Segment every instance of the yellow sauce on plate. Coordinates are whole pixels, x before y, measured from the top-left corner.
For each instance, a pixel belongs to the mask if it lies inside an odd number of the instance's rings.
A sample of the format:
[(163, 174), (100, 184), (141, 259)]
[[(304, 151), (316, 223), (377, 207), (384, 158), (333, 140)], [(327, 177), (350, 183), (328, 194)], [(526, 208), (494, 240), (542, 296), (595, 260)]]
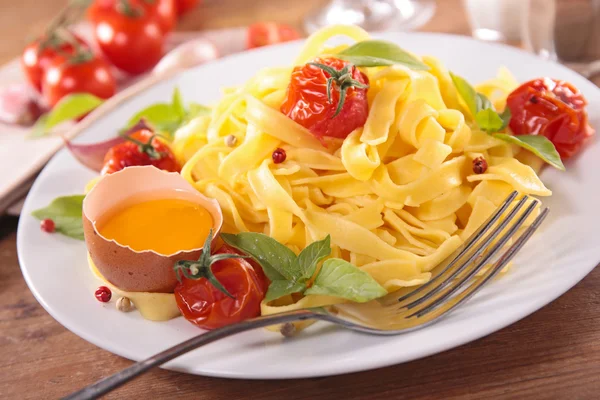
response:
[(180, 316), (181, 314), (177, 306), (174, 294), (170, 293), (129, 292), (121, 290), (108, 282), (99, 272), (88, 253), (88, 260), (89, 266), (93, 274), (112, 290), (112, 292), (121, 296), (128, 297), (133, 303), (144, 319), (155, 321), (166, 321)]

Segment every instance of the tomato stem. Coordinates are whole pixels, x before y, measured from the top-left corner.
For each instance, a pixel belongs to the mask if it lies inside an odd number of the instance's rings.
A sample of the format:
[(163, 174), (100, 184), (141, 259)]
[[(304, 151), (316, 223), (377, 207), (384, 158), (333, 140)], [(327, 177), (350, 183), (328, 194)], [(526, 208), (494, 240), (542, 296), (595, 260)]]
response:
[(353, 79), (352, 74), (353, 64), (347, 64), (342, 70), (336, 70), (335, 68), (319, 63), (311, 62), (307, 64), (317, 67), (330, 75), (327, 79), (327, 97), (329, 102), (332, 103), (332, 88), (334, 84), (338, 89), (340, 95), (336, 110), (332, 118), (334, 118), (341, 112), (346, 98), (347, 90), (351, 88), (357, 88), (366, 89), (370, 87), (355, 79)]
[[(60, 38), (60, 43), (59, 47), (56, 47), (55, 50), (57, 53), (65, 57), (69, 63), (73, 64), (77, 64), (84, 63), (90, 61), (95, 57), (92, 51), (80, 42), (77, 39), (72, 32), (68, 30), (61, 27), (55, 32), (56, 36)], [(70, 44), (74, 51), (73, 55), (67, 52), (65, 52), (60, 46), (64, 43)]]
[(154, 134), (152, 135), (147, 142), (143, 142), (136, 139), (126, 134), (120, 133), (120, 135), (126, 140), (138, 145), (139, 151), (140, 153), (144, 153), (148, 155), (152, 159), (156, 160), (160, 159), (165, 156), (165, 152), (158, 152), (152, 145), (153, 140), (160, 135)]
[(133, 7), (129, 0), (118, 0), (116, 7), (118, 12), (128, 17), (133, 18), (139, 18), (143, 16), (144, 12), (143, 8), (139, 7)]
[(60, 11), (51, 21), (46, 30), (38, 49), (38, 55), (46, 48), (59, 49), (61, 45), (65, 43), (61, 33), (66, 30), (66, 27), (79, 20), (93, 0), (72, 0), (64, 7)]
[(211, 228), (203, 247), (202, 253), (197, 261), (181, 260), (175, 263), (174, 268), (176, 276), (179, 282), (182, 282), (182, 274), (185, 278), (195, 280), (205, 278), (217, 289), (234, 300), (235, 298), (221, 283), (214, 274), (211, 269), (213, 264), (221, 260), (237, 258), (247, 258), (249, 257), (236, 254), (219, 254), (211, 255), (211, 248), (213, 237), (213, 230)]

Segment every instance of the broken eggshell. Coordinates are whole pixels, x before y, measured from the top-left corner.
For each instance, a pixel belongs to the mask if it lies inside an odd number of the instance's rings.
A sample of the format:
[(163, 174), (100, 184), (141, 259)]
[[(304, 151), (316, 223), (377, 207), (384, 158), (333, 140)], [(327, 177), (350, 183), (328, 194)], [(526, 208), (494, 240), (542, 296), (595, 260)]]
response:
[(90, 191), (86, 196), (83, 203), (83, 220), (84, 234), (87, 247), (94, 264), (103, 277), (115, 286), (125, 291), (136, 292), (149, 292), (172, 293), (177, 283), (177, 278), (173, 267), (178, 260), (198, 260), (203, 248), (169, 254), (160, 254), (152, 250), (136, 251), (127, 246), (105, 238), (97, 230), (96, 223), (101, 217), (114, 210), (131, 198), (139, 198), (143, 201), (170, 198), (183, 199), (197, 204), (206, 209), (211, 215), (213, 220), (213, 237), (217, 237), (222, 226), (223, 218), (220, 206), (216, 200), (205, 197), (179, 174), (162, 171), (152, 166), (133, 166), (103, 177)]

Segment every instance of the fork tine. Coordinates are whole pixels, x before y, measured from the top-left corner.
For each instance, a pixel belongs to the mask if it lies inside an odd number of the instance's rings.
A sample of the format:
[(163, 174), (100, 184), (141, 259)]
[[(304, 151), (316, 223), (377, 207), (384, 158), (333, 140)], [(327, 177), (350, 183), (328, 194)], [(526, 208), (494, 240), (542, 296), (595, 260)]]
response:
[[(403, 306), (409, 309), (413, 308), (428, 300), (454, 282), (455, 278), (474, 265), (478, 265), (475, 261), (498, 236), (504, 229), (517, 215), (528, 199), (528, 196), (524, 196), (502, 221), (485, 237), (483, 241), (477, 242), (473, 252), (464, 260), (460, 259), (456, 260), (461, 262), (458, 267), (446, 274), (444, 280), (430, 290), (424, 295), (408, 304), (404, 304)], [(489, 230), (482, 233), (481, 236), (485, 235)]]
[(500, 207), (468, 238), (466, 242), (446, 259), (448, 263), (447, 265), (443, 267), (442, 271), (426, 283), (418, 288), (398, 298), (394, 298), (394, 302), (402, 302), (422, 292), (440, 280), (442, 276), (454, 266), (458, 260), (463, 257), (486, 232), (496, 223), (499, 218), (507, 209), (518, 194), (518, 191), (513, 191), (504, 201)]
[(549, 212), (549, 208), (545, 208), (529, 227), (526, 230), (499, 259), (494, 266), (487, 271), (465, 290), (445, 303), (443, 308), (439, 308), (427, 317), (429, 320), (423, 323), (424, 325), (432, 323), (454, 310), (467, 301), (498, 274), (512, 259), (516, 254), (525, 244), (536, 231), (547, 216)]
[[(408, 316), (408, 318), (415, 316), (420, 317), (442, 305), (456, 293), (467, 285), (472, 279), (506, 244), (516, 233), (537, 206), (539, 202), (534, 200), (525, 211), (521, 214), (517, 220), (498, 241), (492, 248), (469, 272), (465, 273), (462, 278), (457, 280), (458, 282), (450, 286), (430, 303)], [(504, 230), (503, 226), (500, 230)]]

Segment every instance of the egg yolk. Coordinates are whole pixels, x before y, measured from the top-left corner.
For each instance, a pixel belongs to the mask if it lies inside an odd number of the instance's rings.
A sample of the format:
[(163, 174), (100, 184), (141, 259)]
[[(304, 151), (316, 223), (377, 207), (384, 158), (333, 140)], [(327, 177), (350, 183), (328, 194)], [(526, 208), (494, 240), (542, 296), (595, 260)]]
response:
[(190, 201), (179, 199), (156, 199), (123, 206), (99, 219), (96, 224), (96, 228), (101, 235), (108, 239), (129, 247), (136, 251), (152, 250), (160, 254), (169, 255), (181, 251), (192, 250), (202, 247), (213, 225), (212, 215), (201, 206)]

